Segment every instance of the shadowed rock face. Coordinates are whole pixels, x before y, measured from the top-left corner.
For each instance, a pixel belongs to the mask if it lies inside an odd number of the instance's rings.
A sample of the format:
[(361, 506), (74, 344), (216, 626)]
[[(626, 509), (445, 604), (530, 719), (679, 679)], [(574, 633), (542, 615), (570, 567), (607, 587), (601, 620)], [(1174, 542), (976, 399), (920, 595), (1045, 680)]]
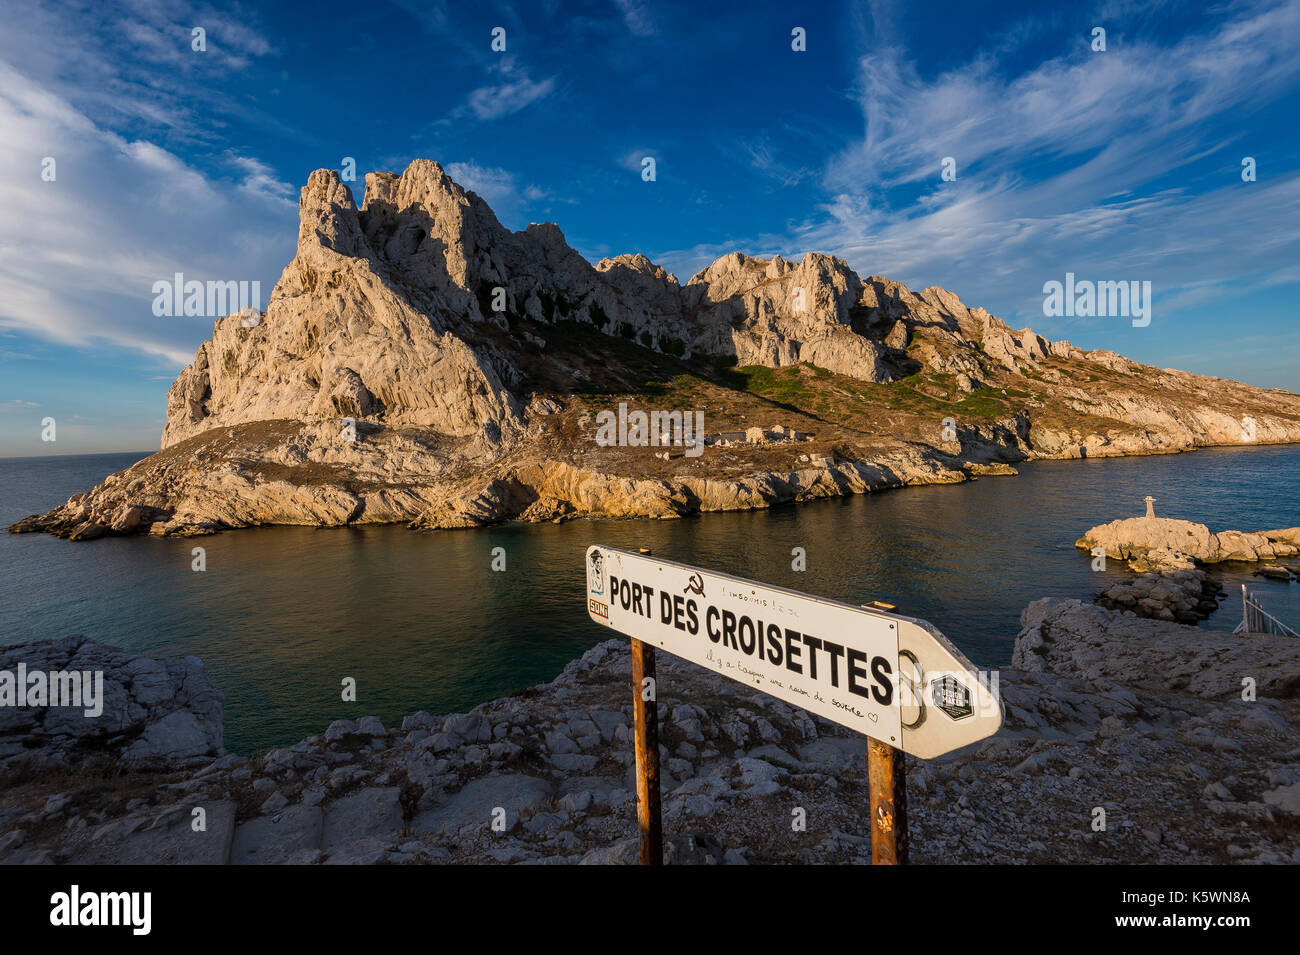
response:
[(511, 369), (490, 352), (472, 347), (467, 323), (482, 319), (467, 288), (466, 255), (476, 255), (475, 235), (506, 234), (481, 200), (473, 203), (432, 164), (415, 164), (401, 180), (370, 176), (366, 211), (357, 210), (350, 191), (333, 172), (315, 171), (301, 193), (298, 252), (275, 287), (264, 321), (249, 329), (235, 316), (224, 317), (170, 390), (163, 448), (214, 427), (271, 419), (378, 418), (391, 423), (428, 427), (449, 435), (496, 434), (518, 425), (519, 407), (508, 387)]
[[(509, 519), (560, 520), (575, 517), (675, 517), (701, 510), (742, 509), (912, 484), (961, 481), (980, 473), (1009, 473), (1008, 463), (1038, 457), (1069, 458), (1169, 452), (1206, 445), (1300, 441), (1300, 397), (1137, 364), (1111, 352), (1089, 352), (1018, 330), (936, 286), (917, 293), (880, 275), (861, 278), (839, 258), (810, 251), (797, 263), (730, 253), (684, 283), (639, 253), (588, 263), (551, 223), (509, 232), (482, 199), (453, 182), (437, 163), (417, 159), (402, 174), (370, 173), (361, 207), (333, 170), (314, 171), (301, 193), (298, 246), (259, 321), (241, 312), (222, 319), (169, 390), (161, 452), (50, 511), (15, 523), (12, 531), (46, 531), (75, 540), (134, 533), (185, 535), (260, 524), (412, 523), (420, 527), (474, 527)], [(707, 430), (744, 433), (778, 424), (814, 436), (803, 452), (716, 444), (698, 460), (597, 445), (594, 418), (620, 394), (644, 405), (661, 393), (667, 408), (707, 408)]]
[[(85, 768), (88, 761), (99, 760), (133, 770), (168, 769), (209, 761), (222, 753), (224, 695), (206, 675), (198, 658), (157, 660), (135, 655), (75, 635), (56, 641), (34, 641), (0, 649), (0, 678), (23, 671), (29, 679), (25, 701), (34, 704), (32, 674), (42, 674), (48, 687), (40, 705), (16, 705), (13, 699), (0, 706), (0, 771), (13, 772), (21, 766), (30, 771), (58, 768)], [(71, 685), (59, 675), (78, 674), (79, 703), (60, 707), (49, 704), (73, 698), (56, 695), (53, 687), (61, 681), (71, 691)]]

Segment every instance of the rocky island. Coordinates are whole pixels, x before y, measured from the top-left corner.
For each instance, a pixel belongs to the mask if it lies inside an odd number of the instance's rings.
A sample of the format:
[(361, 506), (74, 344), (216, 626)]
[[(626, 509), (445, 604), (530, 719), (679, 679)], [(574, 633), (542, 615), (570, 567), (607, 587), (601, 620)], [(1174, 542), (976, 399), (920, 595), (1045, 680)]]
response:
[[(188, 535), (262, 524), (332, 525), (405, 522), (421, 528), (473, 527), (507, 520), (550, 521), (579, 517), (671, 517), (1006, 473), (1022, 460), (1175, 452), (1210, 445), (1300, 441), (1300, 396), (1134, 363), (1110, 351), (1089, 351), (1020, 330), (934, 286), (918, 293), (884, 277), (861, 278), (841, 259), (812, 252), (795, 262), (727, 254), (684, 284), (639, 253), (588, 263), (552, 223), (507, 231), (480, 197), (459, 187), (436, 162), (416, 160), (402, 174), (370, 173), (360, 208), (335, 171), (316, 170), (301, 191), (297, 253), (278, 281), (265, 312), (223, 317), (170, 388), (161, 451), (51, 510), (16, 522), (10, 531), (45, 531), (75, 540), (140, 533)], [(622, 404), (636, 412), (702, 416), (707, 437), (702, 455), (634, 442), (598, 442), (597, 418)]]

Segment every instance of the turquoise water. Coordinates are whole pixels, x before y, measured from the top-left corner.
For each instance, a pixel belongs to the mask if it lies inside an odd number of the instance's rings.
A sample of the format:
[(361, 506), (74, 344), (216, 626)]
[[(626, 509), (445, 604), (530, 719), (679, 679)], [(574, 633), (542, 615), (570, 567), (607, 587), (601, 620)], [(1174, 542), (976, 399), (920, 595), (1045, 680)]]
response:
[[(565, 663), (610, 634), (588, 621), (582, 600), (583, 554), (590, 543), (653, 548), (654, 554), (849, 602), (886, 599), (938, 626), (981, 667), (1007, 664), (1023, 607), (1038, 596), (1089, 597), (1120, 572), (1092, 573), (1089, 558), (1072, 544), (1092, 524), (1141, 513), (1145, 494), (1157, 496), (1157, 514), (1207, 522), (1213, 531), (1300, 525), (1300, 448), (1292, 446), (1125, 459), (1033, 463), (1017, 477), (987, 478), (965, 485), (914, 488), (755, 512), (704, 515), (677, 521), (579, 522), (419, 534), (400, 527), (250, 529), (195, 539), (119, 538), (73, 544), (44, 535), (0, 535), (0, 644), (78, 633), (148, 655), (198, 655), (227, 695), (226, 747), (243, 754), (318, 734), (332, 719), (374, 714), (389, 724), (416, 710), (452, 712), (554, 677)], [(0, 459), (0, 524), (49, 508), (146, 454)], [(1300, 624), (1300, 584), (1275, 583), (1229, 571), (1218, 574), (1232, 593), (1247, 579), (1270, 611), (1292, 625)], [(1237, 607), (1230, 599), (1208, 625), (1231, 630)], [(342, 703), (339, 684), (346, 677), (357, 679), (358, 703)], [(191, 571), (192, 547), (205, 547), (207, 572)], [(791, 549), (807, 550), (807, 572), (791, 570)], [(506, 549), (506, 571), (490, 569), (495, 547)]]

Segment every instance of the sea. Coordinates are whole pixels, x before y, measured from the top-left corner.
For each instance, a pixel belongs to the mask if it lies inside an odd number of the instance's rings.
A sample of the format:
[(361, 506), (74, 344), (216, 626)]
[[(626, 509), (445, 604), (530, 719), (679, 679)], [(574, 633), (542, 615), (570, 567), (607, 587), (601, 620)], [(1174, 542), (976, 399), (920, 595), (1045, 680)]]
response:
[[(1017, 476), (983, 478), (966, 484), (908, 488), (749, 512), (705, 514), (678, 520), (580, 521), (462, 531), (416, 532), (400, 526), (254, 528), (195, 538), (130, 537), (73, 543), (42, 534), (0, 534), (0, 645), (79, 634), (150, 657), (197, 655), (226, 695), (226, 748), (247, 756), (319, 733), (334, 719), (375, 715), (390, 727), (417, 710), (452, 713), (554, 678), (571, 659), (614, 634), (588, 620), (584, 602), (584, 552), (593, 542), (629, 549), (648, 546), (654, 555), (850, 603), (885, 600), (935, 625), (983, 669), (1007, 665), (1025, 605), (1044, 596), (1088, 599), (1129, 573), (1113, 561), (1101, 572), (1073, 542), (1092, 525), (1144, 513), (1143, 497), (1155, 496), (1156, 515), (1204, 522), (1213, 530), (1257, 530), (1300, 525), (1300, 446), (1206, 449), (1175, 455), (1026, 463)], [(46, 510), (148, 455), (135, 453), (0, 459), (0, 526)], [(1220, 610), (1201, 626), (1230, 630), (1239, 620), (1243, 582), (1272, 614), (1300, 630), (1300, 584), (1266, 580), (1238, 565), (1214, 570), (1228, 592)], [(345, 679), (356, 680), (356, 703), (341, 699)], [(194, 548), (202, 548), (205, 570), (195, 570)]]

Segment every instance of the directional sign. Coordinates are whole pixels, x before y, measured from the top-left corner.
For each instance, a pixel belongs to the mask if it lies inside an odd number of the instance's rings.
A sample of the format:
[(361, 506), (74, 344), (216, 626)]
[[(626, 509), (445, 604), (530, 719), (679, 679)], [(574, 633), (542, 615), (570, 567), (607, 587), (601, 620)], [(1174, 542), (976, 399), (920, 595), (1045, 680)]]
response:
[(1002, 715), (995, 682), (980, 677), (966, 658), (929, 622), (823, 599), (677, 563), (597, 545), (586, 554), (587, 609), (592, 620), (924, 759), (933, 757), (994, 734), (1001, 725)]

